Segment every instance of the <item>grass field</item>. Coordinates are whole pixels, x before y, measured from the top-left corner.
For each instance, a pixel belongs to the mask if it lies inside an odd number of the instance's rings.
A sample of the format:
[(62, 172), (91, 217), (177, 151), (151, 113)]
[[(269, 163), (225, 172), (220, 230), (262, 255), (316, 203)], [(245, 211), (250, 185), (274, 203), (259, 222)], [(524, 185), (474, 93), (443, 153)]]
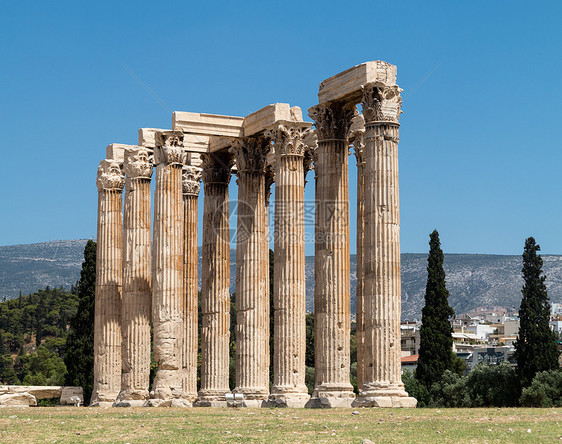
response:
[(155, 408), (113, 409), (57, 407), (35, 408), (0, 408), (0, 443), (42, 442), (121, 442), (125, 443), (172, 442), (348, 442), (359, 443), (365, 438), (377, 442), (399, 442), (403, 443), (446, 442), (450, 443), (467, 442), (562, 442), (562, 409), (384, 409), (358, 409), (354, 415), (354, 409), (325, 410), (261, 409), (222, 409), (200, 408), (187, 409)]

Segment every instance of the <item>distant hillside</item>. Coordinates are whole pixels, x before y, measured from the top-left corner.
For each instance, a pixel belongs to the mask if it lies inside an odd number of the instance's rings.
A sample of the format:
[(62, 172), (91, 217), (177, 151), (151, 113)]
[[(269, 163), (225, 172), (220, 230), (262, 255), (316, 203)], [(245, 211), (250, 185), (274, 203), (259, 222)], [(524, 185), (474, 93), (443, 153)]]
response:
[(18, 296), (20, 291), (25, 295), (50, 286), (51, 288), (63, 286), (68, 289), (79, 279), (84, 249), (87, 240), (65, 240), (31, 244), (7, 246), (0, 247), (0, 299), (6, 298), (10, 299)]
[[(457, 313), (465, 312), (480, 306), (499, 306), (518, 307), (520, 303), (522, 281), (520, 273), (521, 263), (521, 256), (458, 254), (445, 254), (445, 267), (451, 304)], [(68, 288), (78, 280), (86, 240), (73, 240), (69, 241), (58, 241), (35, 244), (0, 247), (0, 297), (12, 298), (18, 296), (20, 289), (25, 295), (47, 286)], [(426, 254), (402, 254), (402, 319), (420, 319), (426, 280)], [(543, 257), (548, 290), (552, 302), (562, 303), (562, 256), (548, 256)], [(314, 305), (314, 257), (306, 257), (307, 309), (312, 312)], [(356, 266), (356, 256), (351, 255), (351, 289), (352, 311), (355, 312)], [(231, 252), (231, 292), (235, 291), (235, 250)], [(199, 265), (201, 268), (201, 249), (199, 249)]]

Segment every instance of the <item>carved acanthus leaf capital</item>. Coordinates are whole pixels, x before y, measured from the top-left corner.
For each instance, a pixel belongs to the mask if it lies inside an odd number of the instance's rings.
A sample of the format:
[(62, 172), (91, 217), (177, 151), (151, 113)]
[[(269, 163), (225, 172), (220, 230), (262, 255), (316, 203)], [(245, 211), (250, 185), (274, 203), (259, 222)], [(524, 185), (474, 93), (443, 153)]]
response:
[(358, 114), (355, 103), (349, 103), (332, 102), (320, 104), (309, 108), (309, 117), (314, 120), (319, 141), (334, 139), (339, 140), (347, 140), (348, 133), (354, 116)]
[(364, 117), (366, 123), (377, 122), (389, 122), (398, 123), (401, 110), (401, 106), (402, 100), (400, 94), (401, 90), (397, 85), (387, 86), (380, 82), (373, 83), (362, 86), (362, 108)]
[(268, 139), (261, 137), (242, 137), (244, 138), (239, 138), (234, 141), (229, 151), (234, 157), (238, 172), (264, 172), (266, 164), (266, 157), (270, 149), (270, 142)]
[(122, 191), (124, 186), (125, 180), (122, 169), (122, 165), (116, 160), (105, 159), (100, 162), (97, 173), (97, 185), (98, 191), (106, 190), (115, 191)]
[(156, 165), (161, 164), (183, 164), (185, 161), (185, 153), (183, 143), (184, 136), (182, 132), (176, 131), (159, 131), (155, 133), (156, 147), (154, 151), (154, 162)]
[(307, 146), (307, 149), (305, 150), (304, 159), (304, 165), (303, 165), (305, 180), (305, 184), (306, 182), (306, 178), (308, 171), (314, 169), (314, 164), (316, 160), (317, 154), (317, 146)]
[(231, 156), (226, 154), (206, 153), (201, 156), (203, 161), (202, 168), (202, 179), (204, 184), (219, 184), (226, 185), (230, 182), (232, 165), (233, 161)]
[(274, 169), (270, 166), (272, 165), (268, 165), (266, 168), (265, 175), (265, 198), (266, 204), (268, 204), (270, 200), (271, 192), (271, 188), (273, 184), (275, 181), (275, 174)]
[(202, 168), (193, 166), (184, 166), (182, 170), (182, 186), (183, 194), (186, 195), (198, 196), (200, 189), (200, 185), (202, 174)]
[(289, 121), (284, 124), (280, 124), (266, 132), (266, 137), (270, 138), (274, 144), (276, 157), (279, 156), (304, 156), (305, 150), (306, 149), (305, 138), (310, 131), (310, 128), (301, 126), (297, 123), (293, 125)]
[(354, 149), (354, 153), (357, 160), (357, 164), (364, 164), (365, 162), (364, 150), (365, 142), (365, 132), (364, 119), (363, 115), (359, 115), (354, 118), (349, 134), (348, 139), (349, 143), (353, 145)]
[(152, 157), (147, 148), (138, 146), (137, 148), (127, 148), (124, 152), (124, 172), (128, 180), (129, 179), (149, 179), (150, 181), (153, 172)]

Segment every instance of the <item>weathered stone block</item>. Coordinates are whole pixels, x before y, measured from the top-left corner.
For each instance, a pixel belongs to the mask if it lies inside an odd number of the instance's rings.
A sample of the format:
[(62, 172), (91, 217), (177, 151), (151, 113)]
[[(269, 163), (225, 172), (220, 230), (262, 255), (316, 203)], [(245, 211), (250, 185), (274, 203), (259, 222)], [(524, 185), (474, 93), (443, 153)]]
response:
[(209, 141), (210, 137), (205, 135), (193, 134), (184, 134), (184, 147), (187, 152), (191, 152), (204, 153), (208, 151), (209, 147)]
[(377, 82), (381, 82), (386, 85), (392, 85), (396, 84), (396, 76), (397, 70), (395, 66), (383, 61), (370, 61), (353, 67), (331, 77), (320, 83), (318, 96), (319, 103), (323, 103), (333, 101), (342, 101), (359, 102), (361, 97), (361, 86), (370, 83)]
[(155, 135), (157, 132), (168, 131), (164, 129), (152, 128), (142, 128), (138, 130), (138, 145), (153, 149), (156, 145)]
[(80, 400), (80, 405), (84, 405), (83, 392), (83, 387), (70, 386), (66, 387), (62, 387), (62, 391), (60, 395), (60, 405), (75, 405), (74, 399), (70, 399), (77, 396)]
[(6, 394), (0, 395), (0, 406), (36, 406), (37, 402), (35, 397), (29, 393), (8, 393)]
[(292, 107), (286, 103), (274, 103), (276, 104), (271, 104), (245, 117), (243, 125), (244, 132), (244, 136), (251, 136), (265, 130), (278, 121), (302, 121), (302, 111), (298, 106)]
[(136, 147), (134, 145), (130, 145), (113, 143), (107, 146), (106, 151), (106, 158), (108, 159), (115, 160), (121, 163), (124, 162), (124, 153), (125, 149), (130, 149)]
[(172, 126), (173, 130), (180, 130), (186, 133), (195, 134), (223, 136), (240, 137), (243, 135), (243, 124), (244, 118), (235, 116), (228, 116), (202, 113), (184, 112), (175, 111), (172, 117)]

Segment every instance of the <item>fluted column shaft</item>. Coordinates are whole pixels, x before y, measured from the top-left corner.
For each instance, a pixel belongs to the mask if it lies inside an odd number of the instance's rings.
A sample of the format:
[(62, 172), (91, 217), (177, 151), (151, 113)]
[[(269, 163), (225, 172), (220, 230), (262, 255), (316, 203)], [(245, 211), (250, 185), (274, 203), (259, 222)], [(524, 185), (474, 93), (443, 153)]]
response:
[(408, 397), (401, 380), (401, 348), (400, 325), (401, 301), (399, 218), (398, 161), (398, 119), (400, 111), (400, 89), (396, 86), (377, 85), (365, 85), (363, 92), (363, 112), (365, 119), (365, 189), (363, 262), (364, 267), (364, 379), (356, 405), (387, 407), (415, 407), (416, 399)]
[(124, 227), (124, 243), (122, 313), (122, 368), (120, 401), (141, 401), (149, 398), (149, 386), (151, 343), (151, 191), (150, 183), (152, 172), (152, 166), (149, 160), (149, 153), (145, 148), (126, 150), (124, 168), (127, 178), (125, 184)]
[[(364, 304), (363, 297), (364, 277), (363, 270), (364, 216), (365, 182), (364, 176), (365, 172), (364, 143), (364, 121), (363, 127), (353, 132), (350, 138), (354, 146), (354, 151), (357, 162), (357, 207), (356, 264), (356, 323), (357, 359), (357, 387), (361, 388), (364, 378)], [(359, 117), (362, 122), (362, 116), (358, 116)]]
[(94, 353), (94, 383), (91, 401), (91, 405), (102, 405), (106, 403), (113, 403), (119, 394), (121, 383), (121, 297), (123, 270), (122, 265), (123, 244), (122, 239), (123, 220), (122, 209), (122, 193), (124, 182), (121, 167), (116, 161), (105, 160), (100, 163), (97, 180), (98, 192), (98, 209), (95, 300)]
[(154, 381), (152, 398), (157, 400), (155, 405), (168, 405), (161, 402), (169, 403), (175, 398), (182, 398), (181, 358), (181, 350), (183, 342), (183, 239), (183, 220), (182, 175), (183, 149), (174, 135), (170, 138), (164, 135), (155, 150), (155, 162), (156, 166), (155, 183), (154, 232), (153, 276), (153, 307), (154, 357), (159, 366)]
[(229, 291), (230, 269), (229, 215), (228, 184), (230, 180), (230, 161), (210, 154), (204, 158), (203, 170), (204, 198), (203, 229), (202, 284), (201, 302), (202, 318), (201, 341), (201, 384), (198, 405), (207, 405), (224, 400), (224, 394), (229, 391), (229, 355), (230, 325), (230, 296)]
[(300, 125), (279, 126), (273, 135), (275, 147), (275, 160), (274, 265), (274, 376), (270, 399), (273, 404), (292, 407), (303, 407), (309, 398), (305, 380), (306, 326), (305, 240), (304, 213), (304, 155), (305, 151), (304, 138), (305, 129)]
[(267, 252), (264, 248), (265, 228), (265, 159), (270, 144), (262, 138), (243, 138), (235, 142), (231, 149), (238, 167), (237, 247), (236, 304), (237, 314), (236, 337), (236, 392), (245, 394), (245, 400), (254, 401), (266, 400), (269, 393), (269, 364), (268, 357), (269, 339), (267, 335), (269, 322), (267, 316), (269, 301), (264, 266), (264, 257)]
[(200, 188), (201, 169), (190, 166), (185, 166), (183, 172), (184, 229), (184, 273), (183, 316), (184, 320), (182, 362), (183, 397), (193, 403), (197, 397), (197, 362), (198, 340), (198, 246), (197, 242), (198, 206), (198, 196)]
[(349, 228), (348, 163), (349, 146), (347, 136), (355, 110), (355, 106), (339, 104), (324, 104), (313, 108), (309, 115), (315, 120), (318, 136), (318, 143), (315, 166), (316, 174), (315, 264), (315, 389), (313, 396), (321, 406), (332, 407), (349, 406), (354, 396), (350, 378), (350, 262)]
[(365, 300), (366, 380), (365, 381), (392, 385), (400, 383), (400, 286), (399, 200), (398, 191), (398, 159), (397, 152), (398, 126), (391, 124), (378, 124), (366, 123), (366, 174), (365, 231), (365, 287), (367, 299)]

